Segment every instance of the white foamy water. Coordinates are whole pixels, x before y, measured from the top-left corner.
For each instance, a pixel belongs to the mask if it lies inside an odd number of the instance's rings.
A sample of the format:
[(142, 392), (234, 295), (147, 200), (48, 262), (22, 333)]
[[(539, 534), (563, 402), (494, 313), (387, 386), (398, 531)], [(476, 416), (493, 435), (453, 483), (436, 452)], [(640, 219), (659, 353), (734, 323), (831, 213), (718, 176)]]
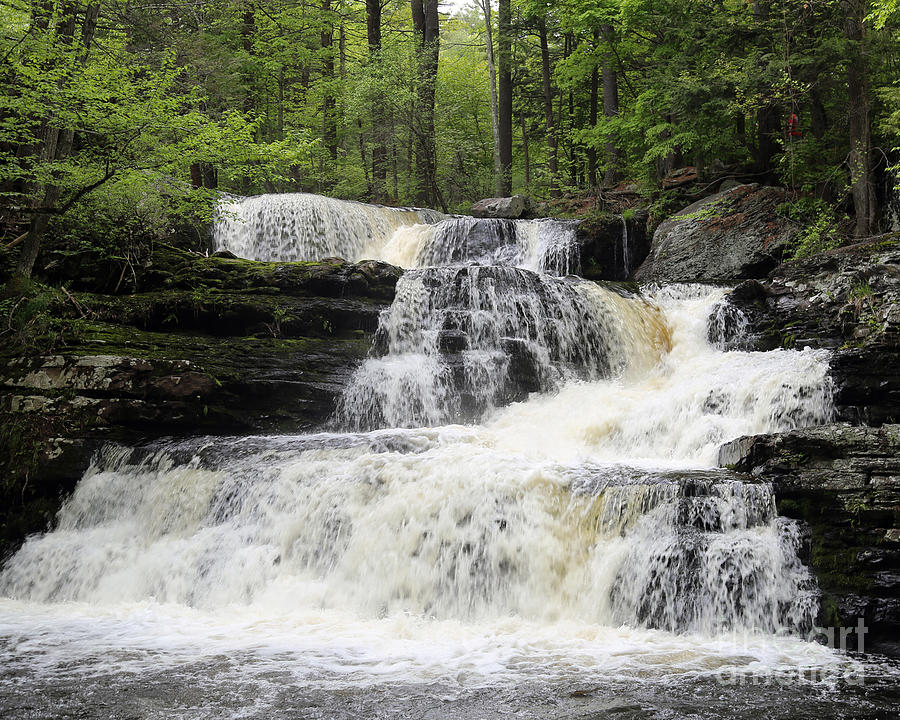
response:
[(591, 380), (653, 365), (668, 348), (670, 334), (658, 308), (640, 298), (574, 278), (561, 279), (511, 267), (450, 266), (406, 272), (398, 284), (394, 302), (381, 318), (377, 342), (381, 353), (369, 359), (355, 375), (338, 406), (338, 418), (343, 426), (357, 429), (377, 427), (414, 427), (477, 419), (493, 409), (533, 392), (552, 391), (577, 378)]
[[(646, 296), (664, 312), (670, 350), (660, 356), (659, 362), (648, 369), (646, 363), (625, 366), (624, 372), (599, 382), (566, 384), (558, 393), (538, 397), (499, 411), (489, 424), (502, 446), (531, 452), (538, 448), (551, 448), (555, 456), (574, 461), (584, 458), (609, 462), (627, 462), (675, 467), (715, 465), (719, 444), (743, 435), (779, 431), (827, 422), (833, 413), (827, 351), (722, 352), (707, 343), (707, 318), (725, 290), (700, 286), (647, 287)], [(643, 337), (647, 347), (657, 346), (656, 333)]]
[(450, 217), (431, 210), (387, 207), (334, 199), (308, 193), (290, 193), (228, 199), (220, 204), (213, 232), (213, 243), (216, 250), (228, 250), (243, 258), (268, 261), (309, 261), (338, 256), (351, 261), (374, 259), (409, 268), (454, 264), (471, 264), (517, 266), (555, 275), (564, 275), (578, 271), (579, 255), (574, 221), (478, 219), (471, 217)]
[[(63, 509), (57, 531), (28, 541), (0, 575), (0, 635), (36, 631), (43, 663), (61, 662), (57, 654), (108, 652), (109, 662), (129, 665), (127, 648), (156, 649), (170, 662), (188, 654), (245, 650), (269, 658), (287, 652), (309, 673), (325, 670), (351, 682), (435, 680), (475, 683), (596, 673), (659, 675), (714, 672), (751, 663), (771, 668), (803, 662), (838, 667), (845, 661), (823, 648), (777, 634), (806, 632), (816, 613), (816, 584), (796, 557), (800, 539), (794, 523), (776, 517), (771, 489), (716, 471), (686, 471), (711, 465), (717, 443), (737, 435), (823, 421), (829, 413), (825, 355), (813, 352), (723, 353), (705, 343), (705, 317), (722, 292), (698, 288), (668, 289), (642, 299), (606, 294), (599, 306), (616, 318), (595, 332), (612, 337), (618, 348), (600, 373), (561, 381), (559, 389), (496, 411), (480, 425), (245, 440), (211, 439), (204, 444), (171, 447), (147, 458), (123, 450), (100, 457)], [(557, 331), (551, 344), (564, 349), (567, 337)]]

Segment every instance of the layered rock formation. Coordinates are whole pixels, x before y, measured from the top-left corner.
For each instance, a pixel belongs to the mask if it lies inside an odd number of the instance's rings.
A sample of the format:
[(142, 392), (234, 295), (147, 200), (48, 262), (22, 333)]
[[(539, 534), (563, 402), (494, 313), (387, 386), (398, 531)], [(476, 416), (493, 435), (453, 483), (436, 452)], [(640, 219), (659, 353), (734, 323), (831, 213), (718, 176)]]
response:
[(836, 350), (832, 359), (832, 372), (836, 386), (835, 402), (840, 419), (871, 424), (900, 421), (900, 255), (900, 242), (895, 238), (881, 238), (834, 250), (808, 258), (784, 263), (763, 280), (751, 280), (738, 285), (711, 319), (709, 330), (711, 340), (727, 347), (761, 350), (777, 348), (827, 347)]
[(836, 418), (846, 423), (736, 440), (722, 447), (719, 462), (773, 484), (780, 513), (806, 521), (811, 533), (810, 564), (824, 593), (820, 623), (853, 627), (861, 617), (879, 642), (896, 640), (900, 626), (900, 426), (891, 423), (900, 422), (900, 244), (895, 237), (879, 238), (780, 265), (763, 280), (749, 280), (735, 287), (709, 322), (709, 338), (723, 346), (754, 350), (811, 346), (834, 349), (831, 362)]
[[(264, 263), (199, 256), (162, 246), (129, 276), (130, 295), (101, 294), (118, 281), (104, 259), (84, 255), (71, 293), (53, 293), (47, 313), (64, 326), (53, 347), (7, 343), (0, 352), (0, 424), (5, 454), (0, 460), (0, 543), (46, 527), (60, 497), (72, 488), (99, 444), (112, 441), (136, 444), (164, 435), (295, 431), (320, 425), (331, 413), (336, 397), (371, 346), (379, 314), (391, 302), (400, 269), (376, 262)], [(48, 262), (48, 274), (72, 272), (73, 255)]]
[(824, 626), (854, 627), (862, 617), (875, 643), (900, 639), (900, 425), (886, 425), (876, 428), (829, 425), (784, 433), (740, 438), (724, 445), (720, 451), (720, 463), (773, 485), (780, 514), (805, 521), (810, 531), (809, 565), (816, 575), (823, 595), (819, 623)]

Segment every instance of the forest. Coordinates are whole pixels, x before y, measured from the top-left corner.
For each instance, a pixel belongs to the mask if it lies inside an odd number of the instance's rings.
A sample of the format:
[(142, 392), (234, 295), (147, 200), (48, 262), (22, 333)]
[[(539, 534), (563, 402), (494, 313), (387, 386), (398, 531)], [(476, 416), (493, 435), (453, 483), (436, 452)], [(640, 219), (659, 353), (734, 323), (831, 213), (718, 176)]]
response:
[(792, 199), (782, 211), (808, 228), (807, 239), (820, 248), (887, 230), (884, 207), (893, 188), (900, 121), (897, 0), (501, 0), (442, 5), (436, 0), (186, 0), (77, 2), (72, 0), (3, 0), (0, 4), (0, 243), (17, 253), (17, 273), (28, 277), (45, 236), (64, 242), (119, 244), (168, 235), (177, 227), (207, 224), (221, 193), (312, 192), (391, 205), (415, 205), (459, 213), (480, 197), (523, 193), (542, 201), (568, 197), (601, 197), (617, 188), (667, 212), (665, 191), (678, 168), (695, 168), (698, 181), (726, 176), (786, 187)]

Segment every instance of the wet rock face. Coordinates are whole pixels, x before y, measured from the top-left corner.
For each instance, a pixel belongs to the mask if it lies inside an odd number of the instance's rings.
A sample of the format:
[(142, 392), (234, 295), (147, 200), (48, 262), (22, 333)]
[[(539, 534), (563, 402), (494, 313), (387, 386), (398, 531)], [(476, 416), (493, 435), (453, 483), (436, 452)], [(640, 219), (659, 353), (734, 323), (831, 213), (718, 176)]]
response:
[(530, 209), (530, 199), (523, 195), (515, 195), (511, 197), (483, 199), (473, 204), (471, 211), (473, 216), (477, 218), (493, 218), (516, 219), (527, 217)]
[(836, 350), (831, 365), (836, 388), (835, 403), (840, 419), (874, 425), (900, 421), (900, 243), (895, 239), (880, 239), (838, 249), (809, 258), (785, 263), (777, 268), (764, 280), (748, 280), (736, 287), (712, 316), (708, 328), (710, 340), (721, 347), (760, 350), (778, 348), (824, 347)]
[(777, 215), (777, 207), (786, 200), (784, 191), (778, 188), (750, 184), (737, 186), (698, 201), (662, 223), (655, 231), (649, 255), (635, 274), (635, 279), (642, 282), (732, 282), (736, 280), (765, 277), (782, 259), (796, 232), (796, 227)]
[[(0, 458), (0, 557), (7, 542), (46, 528), (63, 497), (83, 473), (93, 452), (105, 442), (141, 443), (164, 435), (274, 432), (314, 428), (327, 420), (343, 387), (370, 349), (380, 312), (390, 305), (400, 269), (378, 262), (262, 263), (224, 258), (207, 258), (163, 246), (130, 271), (118, 294), (96, 294), (92, 291), (112, 292), (122, 269), (97, 265), (103, 272), (86, 269), (73, 292), (74, 300), (54, 309), (73, 329), (49, 354), (39, 348), (0, 348), (0, 442), (6, 451)], [(43, 270), (49, 280), (57, 268), (79, 263), (75, 256), (65, 255), (65, 262)], [(98, 260), (87, 254), (80, 262), (95, 266)]]
[(896, 639), (900, 630), (900, 425), (887, 425), (877, 428), (830, 425), (781, 433), (740, 438), (721, 446), (719, 463), (750, 474), (757, 480), (772, 483), (780, 514), (806, 521), (811, 531), (810, 567), (816, 573), (823, 596), (820, 624), (852, 627), (862, 617), (876, 641)]
[(638, 211), (629, 216), (612, 215), (597, 219), (584, 220), (578, 225), (577, 234), (581, 266), (580, 275), (590, 280), (621, 281), (630, 279), (647, 257), (650, 250), (650, 239), (647, 233), (648, 216), (646, 212)]

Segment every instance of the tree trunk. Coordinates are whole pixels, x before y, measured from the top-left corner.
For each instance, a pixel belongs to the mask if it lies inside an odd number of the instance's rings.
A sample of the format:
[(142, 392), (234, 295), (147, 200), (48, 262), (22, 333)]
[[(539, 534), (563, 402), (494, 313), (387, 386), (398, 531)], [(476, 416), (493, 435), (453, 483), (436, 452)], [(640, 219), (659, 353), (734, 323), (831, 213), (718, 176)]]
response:
[[(589, 122), (591, 129), (596, 128), (598, 117), (599, 75), (597, 64), (594, 63), (591, 74), (589, 108)], [(593, 188), (597, 186), (597, 154), (596, 147), (592, 146), (587, 149), (588, 169), (588, 182), (590, 187)], [(595, 52), (599, 45), (599, 30), (595, 29), (593, 33), (593, 43)]]
[[(331, 83), (334, 79), (335, 64), (334, 66), (333, 41), (334, 29), (330, 18), (328, 18), (320, 33), (320, 45), (323, 53), (322, 70), (326, 85), (324, 93), (322, 122), (323, 142), (329, 156), (333, 161), (337, 161), (337, 125), (335, 115), (336, 104)], [(327, 17), (331, 10), (331, 0), (322, 0), (322, 10)]]
[[(613, 40), (613, 28), (609, 25), (603, 25), (600, 30), (606, 47), (603, 60), (602, 72), (603, 100), (604, 114), (607, 119), (617, 116), (619, 111), (617, 74), (614, 65), (614, 58), (611, 48)], [(607, 156), (607, 167), (604, 175), (603, 186), (611, 187), (617, 184), (621, 176), (621, 153), (615, 142), (609, 141), (606, 146)]]
[(485, 23), (486, 37), (486, 49), (489, 75), (493, 146), (492, 151), (495, 187), (495, 195), (502, 196), (507, 194), (503, 179), (503, 164), (501, 160), (499, 129), (499, 117), (496, 70), (493, 47), (493, 39), (491, 9), (491, 0), (480, 0)]
[(501, 183), (498, 183), (498, 195), (503, 196), (511, 195), (512, 189), (512, 20), (510, 0), (499, 0), (498, 13), (498, 127), (499, 157), (501, 168)]
[(523, 145), (524, 179), (526, 193), (530, 193), (530, 183), (531, 181), (530, 172), (529, 145), (525, 115), (523, 111), (520, 116), (521, 122), (522, 139)]
[[(757, 111), (757, 137), (755, 157), (756, 170), (764, 181), (774, 181), (774, 172), (773, 159), (779, 148), (776, 139), (780, 132), (779, 109), (773, 103), (765, 101)], [(758, 44), (761, 49), (771, 50), (772, 43), (767, 25), (770, 14), (769, 0), (753, 0), (753, 15), (757, 26)], [(764, 92), (768, 93), (769, 89), (764, 87)]]
[(359, 151), (366, 185), (369, 198), (373, 196), (373, 189), (368, 170), (362, 121), (360, 118), (357, 118)]
[(542, 67), (542, 78), (547, 139), (549, 150), (550, 192), (551, 197), (559, 197), (558, 174), (557, 141), (553, 108), (553, 97), (551, 83), (549, 52), (545, 19), (541, 18), (538, 23), (538, 27)]
[(864, 50), (864, 21), (868, 4), (863, 0), (842, 0), (845, 36), (850, 41), (851, 47), (847, 70), (850, 150), (848, 160), (850, 171), (850, 189), (854, 205), (855, 219), (855, 237), (865, 237), (874, 233), (877, 220), (877, 204), (872, 177), (872, 155), (870, 121), (870, 102)]
[[(387, 144), (386, 140), (387, 126), (383, 100), (379, 92), (373, 100), (371, 111), (372, 119), (372, 197), (377, 202), (384, 202), (387, 195)], [(366, 0), (366, 20), (369, 62), (381, 78), (380, 59), (382, 45), (381, 18), (382, 11), (381, 0)]]
[(439, 54), (439, 27), (438, 0), (412, 0), (412, 13), (420, 60), (420, 74), (418, 86), (418, 151), (416, 161), (418, 202), (430, 206), (432, 199), (437, 199), (445, 210), (441, 194), (436, 184), (436, 169), (434, 123), (435, 96)]
[[(243, 8), (242, 16), (241, 33), (242, 47), (249, 57), (253, 55), (253, 37), (255, 33), (255, 8), (253, 2), (245, 2)], [(244, 76), (245, 91), (243, 101), (243, 111), (248, 114), (254, 110), (253, 85), (253, 77), (251, 72), (247, 71)]]

